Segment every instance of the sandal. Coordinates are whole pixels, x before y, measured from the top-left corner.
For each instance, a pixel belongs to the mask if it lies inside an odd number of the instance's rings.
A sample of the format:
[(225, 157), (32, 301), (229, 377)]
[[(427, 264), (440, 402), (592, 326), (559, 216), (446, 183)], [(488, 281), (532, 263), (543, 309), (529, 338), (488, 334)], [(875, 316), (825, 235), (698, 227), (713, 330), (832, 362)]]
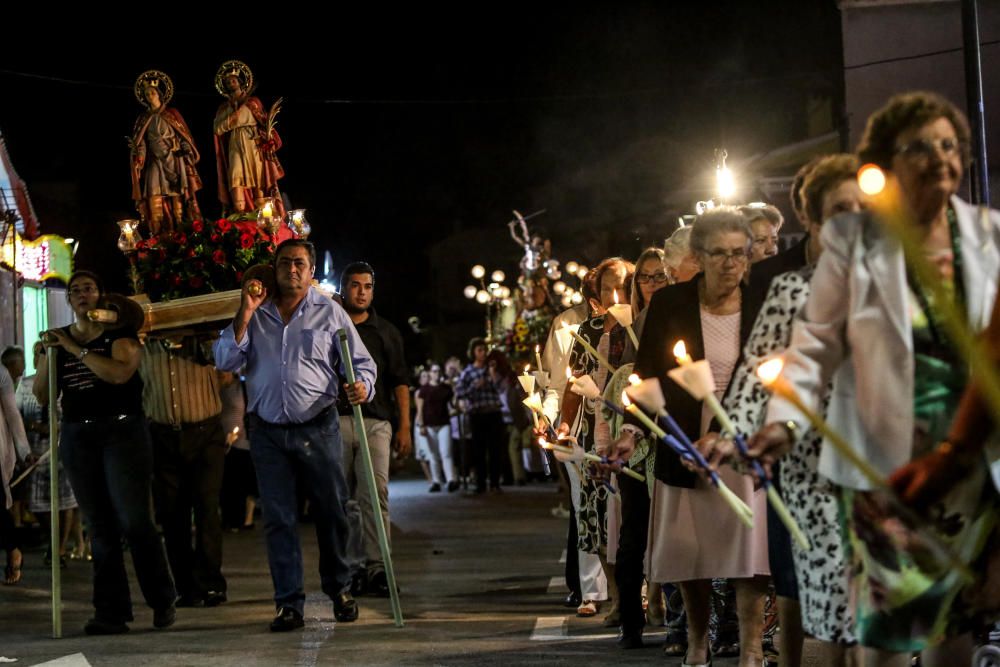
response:
[(712, 652), (708, 650), (707, 657), (707, 662), (701, 663), (691, 663), (687, 662), (686, 651), (681, 663), (682, 667), (712, 667)]
[(668, 631), (662, 648), (664, 656), (677, 657), (685, 656), (688, 648), (686, 632), (672, 631)]
[[(20, 582), (22, 578), (23, 556), (19, 549), (15, 549), (8, 553), (7, 562), (5, 573), (4, 585), (15, 585)], [(12, 561), (13, 551), (18, 551), (19, 562), (15, 565)]]
[(589, 600), (582, 603), (577, 609), (577, 617), (595, 617), (598, 611), (596, 602)]

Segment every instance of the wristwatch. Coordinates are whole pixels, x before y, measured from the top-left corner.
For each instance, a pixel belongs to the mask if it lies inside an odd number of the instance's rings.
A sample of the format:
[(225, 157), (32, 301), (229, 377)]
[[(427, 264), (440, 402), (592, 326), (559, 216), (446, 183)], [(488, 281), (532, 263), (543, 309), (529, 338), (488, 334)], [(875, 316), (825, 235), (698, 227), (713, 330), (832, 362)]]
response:
[(89, 354), (89, 349), (87, 348), (82, 348), (80, 352), (77, 356), (77, 358), (81, 361), (83, 361), (85, 357)]

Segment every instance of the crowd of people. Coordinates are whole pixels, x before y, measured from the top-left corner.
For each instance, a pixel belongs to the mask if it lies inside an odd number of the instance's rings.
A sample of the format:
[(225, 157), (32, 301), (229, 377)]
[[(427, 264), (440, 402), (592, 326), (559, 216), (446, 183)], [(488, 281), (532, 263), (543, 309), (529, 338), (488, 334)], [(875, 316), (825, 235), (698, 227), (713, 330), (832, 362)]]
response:
[[(588, 400), (554, 382), (548, 414), (563, 439), (598, 455), (604, 463), (581, 467), (568, 457), (575, 497), (568, 542), (579, 556), (566, 575), (579, 616), (593, 616), (600, 601), (609, 606), (604, 625), (620, 627), (619, 646), (640, 648), (647, 619), (661, 621), (668, 591), (666, 654), (682, 656), (683, 665), (709, 665), (713, 655), (736, 654), (741, 666), (758, 665), (772, 649), (782, 664), (799, 665), (805, 635), (817, 640), (822, 664), (908, 665), (916, 653), (926, 665), (969, 664), (975, 632), (997, 614), (1000, 598), (996, 573), (999, 499), (984, 451), (993, 424), (979, 394), (964, 397), (978, 417), (952, 422), (963, 393), (978, 391), (940, 299), (957, 304), (964, 328), (977, 333), (991, 321), (1000, 259), (1000, 214), (968, 205), (957, 196), (969, 150), (969, 127), (962, 113), (937, 94), (909, 93), (895, 96), (871, 116), (857, 154), (823, 155), (801, 168), (792, 188), (792, 206), (806, 232), (797, 243), (779, 254), (776, 241), (783, 218), (771, 205), (714, 206), (668, 240), (664, 252), (650, 247), (633, 263), (617, 256), (603, 260), (587, 279), (588, 305), (558, 317), (550, 336), (546, 368), (555, 379), (568, 367), (573, 380), (589, 375), (604, 396)], [(894, 215), (916, 235), (944, 293), (919, 281), (911, 260), (858, 186), (860, 164), (875, 163), (899, 190)], [(675, 447), (631, 414), (620, 418), (607, 404), (620, 404), (631, 375), (658, 381), (673, 433), (689, 435), (697, 452)], [(673, 379), (690, 360), (708, 360), (708, 387), (731, 420), (725, 425), (704, 396)], [(860, 466), (811, 425), (789, 394), (826, 419), (863, 460)], [(762, 363), (779, 355), (785, 360), (782, 381), (790, 393), (771, 398), (756, 372)], [(639, 344), (634, 345), (610, 310), (616, 294), (632, 303)], [(774, 485), (807, 544), (795, 544), (762, 485)], [(920, 500), (920, 515), (902, 506), (897, 490)], [(560, 346), (558, 333), (568, 324), (579, 324), (577, 335)], [(768, 615), (776, 608), (781, 630), (776, 647)], [(621, 474), (623, 465), (646, 474), (647, 485)], [(954, 569), (956, 553), (970, 569), (964, 577)], [(643, 613), (642, 586), (649, 600)]]
[[(356, 594), (391, 594), (360, 449), (366, 430), (383, 524), (389, 526), (389, 461), (415, 452), (432, 493), (501, 493), (503, 485), (561, 476), (569, 493), (565, 605), (618, 629), (621, 649), (641, 648), (647, 625), (667, 625), (663, 651), (687, 667), (710, 665), (713, 655), (734, 655), (746, 667), (776, 656), (784, 666), (800, 664), (804, 637), (816, 639), (822, 665), (905, 665), (918, 653), (926, 666), (968, 664), (975, 636), (1000, 608), (1000, 502), (984, 444), (994, 424), (945, 317), (954, 304), (971, 332), (984, 330), (993, 359), (1000, 342), (994, 305), (1000, 266), (1000, 214), (968, 205), (957, 196), (969, 150), (969, 127), (962, 113), (937, 94), (906, 92), (872, 114), (857, 153), (820, 156), (800, 168), (790, 201), (805, 234), (781, 252), (782, 215), (774, 205), (714, 206), (632, 261), (618, 256), (602, 259), (582, 281), (583, 302), (555, 316), (540, 360), (545, 382), (538, 425), (522, 402), (527, 395), (505, 355), (484, 338), (472, 338), (463, 361), (429, 362), (412, 384), (399, 331), (374, 311), (375, 269), (361, 261), (344, 268), (338, 301), (311, 286), (316, 252), (306, 240), (286, 240), (275, 250), (275, 293), (250, 280), (233, 323), (218, 334), (185, 332), (140, 340), (128, 329), (106, 329), (86, 317), (105, 295), (99, 276), (80, 270), (68, 282), (68, 298), (77, 320), (33, 350), (36, 369), (55, 353), (66, 483), (58, 502), (67, 531), (50, 556), (63, 557), (78, 502), (93, 553), (95, 614), (84, 630), (95, 635), (125, 632), (133, 618), (122, 547), (125, 538), (156, 627), (172, 625), (176, 606), (213, 606), (227, 601), (220, 532), (252, 526), (260, 504), (277, 611), (271, 631), (303, 627), (303, 570), (297, 527), (305, 499), (317, 533), (321, 582), (339, 622), (357, 619)], [(7, 508), (19, 493), (9, 488), (16, 459), (29, 464), (46, 451), (47, 373), (19, 379), (16, 351), (5, 353), (0, 378), (3, 481)], [(860, 164), (875, 163), (899, 187), (899, 208), (945, 291), (928, 289), (857, 185)], [(673, 435), (694, 441), (689, 450), (618, 408), (635, 377), (658, 382)], [(756, 373), (762, 361), (781, 355), (784, 381), (807, 408), (824, 416), (866, 464), (863, 471), (785, 395), (772, 398)], [(708, 360), (709, 389), (732, 422), (723, 424), (709, 402), (672, 378), (691, 360)], [(0, 535), (8, 555), (5, 584), (17, 584), (23, 560), (11, 512), (1, 512)], [(52, 510), (42, 466), (29, 479), (28, 507), (44, 524)], [(806, 538), (797, 544), (777, 510), (785, 509)], [(603, 394), (596, 399), (574, 389), (585, 375)], [(629, 304), (631, 325), (614, 316), (616, 304)], [(784, 502), (777, 508), (764, 487), (773, 485)], [(557, 446), (558, 465), (536, 444)], [(349, 359), (342, 358), (339, 330), (347, 333)], [(582, 463), (578, 451), (595, 454), (602, 463)], [(952, 567), (956, 554), (971, 573)], [(348, 363), (357, 381), (344, 382)]]

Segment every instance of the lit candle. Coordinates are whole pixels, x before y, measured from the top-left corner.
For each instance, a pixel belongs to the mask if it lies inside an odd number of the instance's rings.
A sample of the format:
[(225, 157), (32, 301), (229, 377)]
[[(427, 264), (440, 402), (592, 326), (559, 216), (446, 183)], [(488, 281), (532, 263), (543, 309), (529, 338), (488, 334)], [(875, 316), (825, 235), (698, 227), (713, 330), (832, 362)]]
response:
[(639, 342), (635, 333), (632, 327), (633, 319), (632, 308), (630, 304), (619, 304), (617, 289), (613, 294), (614, 304), (608, 308), (608, 312), (613, 316), (615, 320), (625, 328), (635, 348), (638, 350)]
[(536, 367), (539, 372), (543, 371), (542, 364), (542, 360), (540, 354), (540, 345), (536, 344), (534, 351), (536, 363)]

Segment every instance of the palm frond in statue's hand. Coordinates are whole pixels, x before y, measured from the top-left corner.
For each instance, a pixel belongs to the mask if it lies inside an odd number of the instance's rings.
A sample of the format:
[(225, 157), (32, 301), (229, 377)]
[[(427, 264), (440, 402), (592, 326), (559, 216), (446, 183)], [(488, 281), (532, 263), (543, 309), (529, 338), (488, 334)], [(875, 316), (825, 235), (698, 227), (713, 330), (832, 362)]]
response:
[(281, 109), (283, 98), (278, 98), (274, 103), (267, 115), (266, 130), (265, 136), (268, 141), (271, 139), (272, 133), (276, 125), (276, 118)]

